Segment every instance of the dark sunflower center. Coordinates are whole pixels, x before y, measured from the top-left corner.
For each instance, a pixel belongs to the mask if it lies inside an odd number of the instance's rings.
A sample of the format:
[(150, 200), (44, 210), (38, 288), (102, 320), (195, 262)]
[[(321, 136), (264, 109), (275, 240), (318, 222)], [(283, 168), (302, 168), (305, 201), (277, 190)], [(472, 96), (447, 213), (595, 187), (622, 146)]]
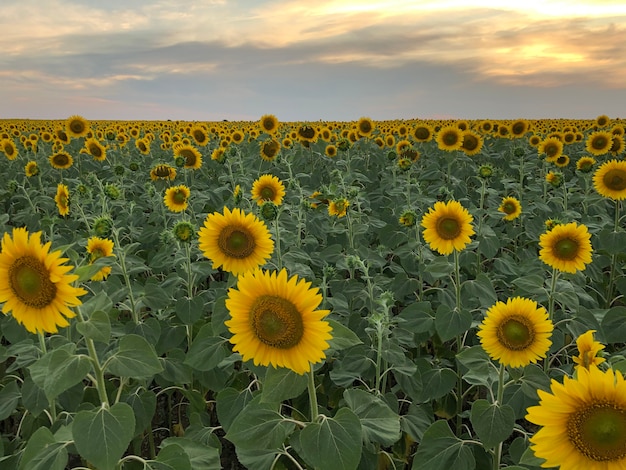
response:
[(89, 149), (90, 152), (92, 156), (97, 157), (103, 156), (102, 155), (102, 150), (99, 146), (95, 145), (91, 145)]
[(184, 204), (186, 201), (186, 194), (182, 191), (178, 190), (174, 193), (173, 198), (173, 200), (175, 204)]
[(271, 158), (275, 157), (277, 153), (279, 148), (277, 142), (268, 142), (263, 145), (263, 152), (267, 157)]
[(185, 163), (187, 166), (191, 166), (195, 165), (196, 161), (196, 156), (192, 151), (187, 149), (183, 149), (180, 153), (180, 157), (181, 156), (185, 158)]
[(53, 159), (56, 165), (59, 166), (64, 166), (68, 165), (69, 161), (69, 159), (67, 155), (63, 154), (56, 154)]
[(262, 123), (263, 129), (267, 131), (271, 131), (274, 129), (275, 125), (275, 123), (273, 119), (271, 118), (265, 118)]
[(289, 349), (299, 344), (304, 334), (304, 328), (301, 314), (293, 303), (288, 300), (278, 296), (268, 295), (263, 295), (256, 299), (251, 309), (250, 314), (251, 324), (257, 338), (263, 343), (269, 346), (281, 349)]
[(200, 144), (206, 141), (207, 140), (207, 136), (205, 135), (203, 131), (199, 130), (195, 130), (193, 134), (194, 139)]
[(273, 200), (275, 195), (275, 192), (273, 188), (268, 186), (265, 186), (261, 189), (260, 194), (261, 198), (265, 200)]
[(521, 122), (518, 122), (513, 125), (511, 129), (512, 133), (516, 135), (521, 135), (525, 133), (525, 124)]
[(440, 219), (437, 223), (437, 234), (442, 238), (448, 240), (454, 239), (460, 235), (461, 231), (461, 226), (459, 222), (456, 218), (445, 217)]
[(553, 156), (557, 154), (559, 149), (559, 146), (555, 144), (549, 144), (544, 147), (544, 150), (547, 156)]
[(626, 411), (612, 403), (605, 402), (591, 404), (585, 408), (577, 410), (570, 415), (567, 425), (567, 432), (570, 442), (575, 446), (577, 450), (588, 458), (595, 461), (616, 461), (626, 457)]
[(477, 148), (478, 144), (478, 139), (475, 137), (471, 135), (467, 135), (464, 137), (463, 144), (463, 148), (467, 150), (474, 150)]
[(603, 182), (605, 186), (612, 190), (619, 191), (626, 189), (626, 171), (619, 169), (611, 169), (605, 174), (603, 178)]
[(14, 295), (19, 298), (22, 303), (30, 307), (41, 309), (53, 302), (56, 297), (57, 289), (55, 285), (50, 279), (50, 273), (46, 267), (42, 262), (31, 256), (24, 256), (17, 259), (9, 269), (9, 281), (11, 289)]
[(456, 132), (448, 132), (444, 134), (442, 141), (443, 141), (445, 145), (451, 146), (457, 144), (459, 136)]
[(84, 124), (80, 121), (75, 120), (71, 122), (69, 127), (73, 132), (78, 134), (82, 133), (85, 129), (85, 128)]
[(362, 133), (368, 133), (372, 131), (372, 127), (371, 123), (367, 121), (364, 121), (359, 124), (359, 131)]
[(419, 127), (415, 130), (414, 134), (417, 139), (421, 140), (425, 140), (429, 138), (430, 136), (430, 131), (425, 127)]
[(505, 213), (510, 215), (511, 214), (515, 213), (517, 208), (515, 203), (508, 201), (510, 202), (506, 202), (503, 206), (503, 209)]
[(577, 241), (570, 238), (563, 238), (555, 243), (554, 248), (554, 253), (557, 258), (569, 260), (573, 259), (577, 256), (579, 249), (579, 245)]
[(525, 317), (514, 315), (505, 320), (498, 326), (497, 335), (499, 342), (508, 349), (518, 351), (526, 349), (534, 341), (534, 330), (531, 324)]
[(255, 239), (249, 231), (243, 227), (235, 226), (227, 226), (220, 233), (218, 241), (218, 246), (223, 253), (230, 257), (242, 259), (247, 257), (253, 253), (256, 246)]
[(603, 136), (598, 136), (593, 139), (592, 138), (591, 147), (597, 150), (602, 150), (606, 147), (608, 143), (607, 139)]

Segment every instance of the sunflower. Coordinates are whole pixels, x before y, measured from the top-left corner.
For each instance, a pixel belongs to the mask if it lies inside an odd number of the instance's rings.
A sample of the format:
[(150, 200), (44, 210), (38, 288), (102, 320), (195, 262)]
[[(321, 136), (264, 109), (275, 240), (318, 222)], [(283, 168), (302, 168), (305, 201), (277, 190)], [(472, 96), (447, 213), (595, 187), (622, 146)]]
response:
[(511, 123), (509, 127), (510, 132), (512, 136), (517, 138), (522, 137), (529, 131), (530, 127), (530, 122), (524, 119), (520, 119)]
[(612, 155), (616, 156), (620, 154), (624, 151), (626, 144), (625, 144), (623, 136), (619, 135), (613, 135), (612, 140), (612, 144), (609, 150)]
[(556, 137), (549, 137), (544, 140), (539, 144), (537, 148), (539, 154), (546, 154), (546, 162), (553, 162), (562, 154), (563, 150), (563, 142)]
[(150, 170), (150, 174), (151, 180), (155, 181), (160, 179), (165, 180), (171, 180), (175, 179), (177, 173), (175, 168), (169, 165), (165, 164), (159, 164)]
[(486, 311), (485, 318), (479, 327), (477, 335), (480, 339), (483, 348), (493, 360), (498, 360), (502, 365), (516, 368), (526, 366), (545, 357), (552, 343), (550, 337), (553, 330), (553, 323), (549, 320), (547, 311), (533, 300), (520, 297), (508, 298), (506, 303), (499, 301)]
[(233, 335), (229, 340), (233, 345), (233, 351), (240, 353), (244, 361), (252, 359), (255, 365), (282, 367), (289, 369), (301, 375), (310, 371), (312, 363), (318, 363), (325, 359), (325, 350), (329, 348), (328, 340), (332, 339), (332, 329), (328, 322), (321, 320), (330, 312), (326, 310), (316, 310), (322, 301), (322, 296), (317, 288), (311, 288), (311, 283), (295, 275), (289, 278), (286, 270), (268, 272), (258, 269), (242, 274), (237, 281), (237, 289), (230, 288), (225, 303), (231, 318), (224, 323)]
[(337, 148), (336, 146), (332, 144), (328, 144), (325, 148), (325, 155), (331, 158), (335, 157), (337, 154)]
[(590, 241), (591, 236), (584, 224), (579, 225), (575, 222), (557, 225), (549, 231), (540, 235), (540, 248), (539, 256), (542, 261), (552, 267), (560, 271), (570, 273), (574, 273), (578, 270), (584, 270), (587, 264), (591, 262), (592, 247)]
[(367, 137), (371, 135), (375, 128), (375, 125), (372, 120), (368, 117), (361, 117), (357, 123), (357, 129), (360, 136)]
[(575, 364), (577, 364), (576, 369), (583, 368), (589, 369), (594, 366), (597, 366), (606, 360), (597, 354), (606, 347), (604, 345), (594, 340), (593, 336), (594, 330), (589, 330), (578, 337), (576, 341), (577, 347), (579, 352), (579, 356), (573, 356), (572, 358)]
[(595, 131), (590, 134), (587, 138), (585, 146), (586, 150), (591, 154), (595, 156), (600, 156), (605, 154), (609, 152), (612, 146), (613, 142), (613, 136), (611, 132), (605, 131)]
[(49, 157), (49, 161), (52, 167), (56, 169), (66, 169), (70, 168), (73, 164), (73, 157), (68, 153), (64, 151), (59, 152), (55, 153)]
[[(114, 242), (106, 238), (94, 237), (89, 237), (86, 250), (89, 255), (89, 264), (93, 264), (99, 258), (103, 257), (116, 256), (113, 254)], [(95, 274), (90, 279), (93, 281), (101, 281), (106, 279), (111, 272), (112, 268), (109, 266), (104, 266)]]
[(252, 213), (246, 214), (237, 207), (231, 211), (225, 206), (222, 214), (217, 212), (208, 215), (203, 226), (199, 231), (199, 247), (205, 256), (213, 261), (213, 269), (220, 268), (236, 275), (249, 271), (263, 264), (270, 258), (274, 248), (274, 243), (270, 236), (267, 226)]
[(432, 127), (426, 124), (421, 124), (416, 126), (413, 130), (412, 134), (417, 142), (427, 142), (433, 139), (433, 131)]
[(463, 136), (461, 131), (455, 126), (446, 126), (440, 129), (436, 137), (437, 144), (440, 150), (448, 151), (452, 151), (456, 150), (461, 149), (463, 141)]
[(85, 143), (85, 147), (88, 153), (93, 156), (96, 161), (104, 161), (106, 158), (106, 147), (102, 145), (99, 141), (93, 138), (88, 138)]
[(471, 156), (477, 155), (482, 150), (483, 144), (483, 140), (481, 136), (475, 132), (470, 130), (468, 130), (463, 132), (462, 137), (462, 144), (461, 149), (466, 155)]
[(265, 202), (269, 201), (278, 206), (282, 204), (283, 197), (285, 196), (285, 188), (282, 182), (275, 176), (267, 174), (259, 177), (258, 179), (254, 181), (251, 192), (252, 193), (252, 197), (260, 207)]
[(260, 155), (263, 160), (268, 161), (272, 161), (276, 159), (279, 153), (281, 146), (280, 142), (274, 139), (270, 139), (265, 141), (260, 144)]
[(570, 162), (570, 159), (568, 155), (562, 154), (554, 161), (555, 165), (560, 168), (564, 168), (568, 166)]
[(537, 457), (545, 460), (541, 467), (558, 467), (562, 470), (620, 470), (626, 468), (626, 382), (623, 375), (610, 369), (603, 373), (597, 366), (590, 369), (578, 368), (576, 380), (565, 376), (562, 384), (552, 379), (550, 392), (538, 390), (540, 400), (539, 405), (527, 408), (527, 420), (542, 427), (531, 439), (531, 448)]
[(556, 187), (560, 187), (563, 183), (563, 174), (559, 172), (549, 171), (545, 176), (545, 180), (552, 186), (556, 188)]
[(185, 159), (184, 168), (191, 169), (199, 169), (202, 164), (202, 155), (193, 145), (184, 144), (179, 146), (175, 147), (174, 152), (174, 157), (182, 157)]
[(611, 121), (609, 117), (605, 115), (599, 115), (596, 119), (595, 121), (597, 126), (600, 127), (606, 127), (610, 126), (611, 122)]
[(68, 216), (70, 211), (69, 206), (69, 191), (67, 186), (63, 184), (58, 184), (56, 194), (54, 199), (58, 209), (60, 216)]
[(595, 172), (593, 176), (593, 181), (594, 187), (599, 194), (604, 197), (616, 200), (621, 200), (626, 199), (626, 161), (620, 160), (611, 160), (602, 164)]
[(69, 309), (83, 303), (77, 298), (87, 292), (83, 289), (70, 286), (79, 276), (72, 274), (66, 274), (74, 268), (63, 264), (68, 260), (61, 257), (61, 251), (50, 252), (51, 241), (42, 246), (40, 240), (41, 232), (29, 234), (25, 228), (14, 228), (11, 236), (6, 232), (1, 242), (0, 261), (0, 302), (4, 303), (2, 310), (5, 314), (12, 313), (13, 317), (29, 331), (33, 333), (42, 332), (57, 333), (57, 327), (64, 327), (70, 325), (66, 319), (76, 315)]
[(201, 125), (195, 125), (190, 129), (189, 134), (193, 139), (197, 145), (202, 146), (206, 146), (209, 141), (208, 133), (205, 127)]
[(84, 118), (80, 116), (75, 115), (70, 117), (66, 120), (65, 127), (66, 134), (70, 137), (77, 138), (85, 136), (89, 133), (89, 122)]
[(29, 177), (36, 176), (39, 172), (39, 168), (37, 162), (33, 161), (29, 161), (25, 166), (25, 173), (27, 177)]
[(349, 205), (349, 201), (345, 198), (339, 198), (333, 200), (329, 202), (328, 209), (328, 215), (335, 216), (339, 218), (346, 216)]
[(592, 169), (596, 162), (596, 160), (592, 157), (582, 157), (577, 161), (576, 166), (577, 170), (578, 170), (584, 173), (589, 173)]
[(181, 185), (169, 187), (165, 192), (164, 199), (164, 203), (169, 210), (173, 212), (181, 212), (187, 209), (188, 205), (188, 200), (190, 196), (190, 189), (186, 186), (181, 184)]
[(259, 125), (262, 131), (268, 134), (273, 134), (277, 131), (278, 127), (278, 120), (275, 115), (270, 114), (266, 114), (268, 115), (264, 115), (260, 118)]
[(505, 214), (504, 220), (511, 221), (517, 218), (521, 215), (522, 209), (520, 201), (514, 197), (504, 197), (500, 205), (497, 210)]
[(472, 225), (473, 218), (465, 208), (457, 201), (450, 201), (446, 203), (442, 202), (436, 202), (434, 207), (430, 208), (428, 213), (423, 216), (421, 226), (425, 229), (423, 235), (425, 241), (429, 244), (431, 249), (437, 251), (443, 255), (449, 255), (453, 250), (462, 251), (470, 241), (470, 236), (475, 234)]
[(10, 160), (14, 160), (18, 155), (17, 149), (13, 140), (8, 138), (0, 140), (0, 150), (5, 154), (6, 158)]

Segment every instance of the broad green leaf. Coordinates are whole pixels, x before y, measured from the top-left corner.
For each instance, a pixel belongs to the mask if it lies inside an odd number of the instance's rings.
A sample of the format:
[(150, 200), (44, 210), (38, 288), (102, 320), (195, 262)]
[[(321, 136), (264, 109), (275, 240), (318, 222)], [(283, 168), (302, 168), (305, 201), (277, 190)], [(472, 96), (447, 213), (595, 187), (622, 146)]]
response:
[(15, 380), (13, 380), (4, 386), (0, 391), (0, 420), (3, 420), (9, 417), (13, 412), (17, 406), (18, 403), (21, 396), (21, 393)]
[(607, 343), (623, 343), (626, 336), (626, 307), (620, 306), (611, 308), (607, 311), (601, 323), (601, 326), (604, 338)]
[(229, 440), (234, 443), (236, 447), (243, 449), (277, 449), (281, 447), (287, 438), (294, 430), (295, 424), (286, 420), (278, 411), (279, 406), (275, 404), (261, 403), (256, 399), (250, 403), (236, 416), (229, 429), (225, 437)]
[(435, 325), (435, 313), (430, 302), (424, 301), (412, 303), (405, 308), (400, 312), (399, 317), (403, 319), (402, 327), (415, 333), (422, 333), (434, 331)]
[(522, 455), (520, 459), (519, 464), (524, 466), (533, 468), (537, 467), (541, 467), (545, 460), (540, 458), (536, 457), (532, 449), (529, 446)]
[(437, 310), (435, 322), (436, 331), (443, 342), (447, 341), (466, 332), (470, 328), (472, 321), (472, 315), (466, 310), (457, 311), (442, 304)]
[(245, 466), (246, 469), (265, 470), (272, 470), (272, 465), (276, 457), (276, 453), (280, 452), (276, 449), (242, 449), (238, 447), (236, 449), (237, 458), (241, 464)]
[(108, 312), (112, 306), (112, 301), (107, 295), (105, 291), (100, 291), (94, 296), (89, 299), (81, 305), (81, 312), (85, 318), (90, 319), (93, 312), (100, 311)]
[(111, 373), (119, 377), (146, 378), (150, 378), (162, 371), (163, 367), (159, 361), (153, 346), (142, 336), (130, 334), (120, 338), (118, 349), (108, 361), (107, 370)]
[[(462, 299), (475, 299), (479, 305), (487, 306), (492, 305), (497, 301), (497, 296), (491, 279), (485, 273), (481, 273), (473, 280), (465, 281), (462, 285)], [(489, 258), (492, 257), (485, 255)]]
[(488, 355), (480, 345), (476, 345), (465, 349), (456, 355), (457, 360), (461, 366), (461, 370), (463, 373), (463, 379), (469, 383), (475, 385), (484, 385), (488, 387), (498, 379), (498, 372), (491, 361)]
[(247, 388), (242, 391), (239, 391), (233, 388), (226, 388), (217, 394), (216, 401), (216, 408), (218, 419), (224, 430), (228, 432), (231, 425), (234, 420), (239, 414), (253, 398), (252, 392)]
[(76, 327), (79, 333), (80, 333), (85, 337), (99, 342), (108, 343), (111, 335), (111, 326), (109, 317), (103, 310), (96, 310), (91, 315), (88, 320), (76, 323)]
[(227, 341), (226, 339), (213, 334), (213, 330), (211, 324), (206, 324), (200, 330), (194, 339), (187, 353), (185, 363), (194, 369), (200, 371), (208, 371), (216, 367), (221, 361), (227, 357), (228, 352), (224, 345)]
[(396, 442), (400, 437), (401, 432), (400, 427), (400, 420), (398, 415), (390, 409), (388, 405), (379, 398), (361, 389), (349, 389), (344, 391), (343, 396), (348, 406), (358, 417), (360, 421), (364, 440), (379, 443), (385, 446), (390, 446)]
[(144, 431), (151, 423), (156, 410), (156, 403), (157, 401), (155, 393), (151, 391), (138, 389), (135, 393), (128, 396), (125, 400), (126, 403), (130, 405), (133, 411), (135, 419), (135, 426), (134, 435), (137, 435)]
[(312, 465), (314, 469), (324, 470), (328, 469), (339, 470), (347, 470), (356, 469), (360, 461), (362, 448), (360, 419), (348, 408), (341, 408), (333, 418), (322, 416), (321, 422), (309, 423), (300, 433), (300, 444), (304, 460)]
[(192, 467), (190, 458), (185, 451), (184, 448), (176, 443), (171, 443), (162, 447), (157, 456), (153, 464), (160, 464), (176, 470), (197, 470), (197, 467)]
[(91, 361), (85, 356), (74, 355), (75, 344), (68, 344), (52, 351), (50, 351), (29, 367), (32, 378), (36, 385), (43, 389), (48, 400), (52, 400), (62, 393), (83, 380), (87, 374), (91, 369)]
[(340, 350), (348, 348), (362, 343), (358, 336), (351, 330), (339, 322), (334, 320), (326, 320), (332, 328), (331, 334), (332, 338), (329, 342), (331, 349)]
[(472, 452), (468, 445), (454, 435), (445, 420), (439, 420), (432, 424), (425, 432), (413, 460), (412, 469), (417, 470), (425, 469), (432, 470), (474, 470), (476, 463)]
[(617, 232), (607, 228), (600, 231), (597, 236), (599, 242), (597, 247), (594, 247), (599, 250), (606, 250), (608, 254), (619, 254), (623, 253), (626, 242), (626, 232), (621, 231)]
[(72, 432), (76, 448), (80, 455), (100, 470), (114, 470), (119, 460), (125, 452), (133, 437), (135, 426), (135, 420), (132, 408), (128, 404), (120, 402), (108, 409), (103, 407), (97, 410), (85, 411), (79, 411), (76, 415), (72, 425)]
[(159, 455), (168, 447), (172, 445), (182, 448), (188, 457), (193, 470), (219, 470), (222, 468), (220, 460), (220, 454), (218, 448), (212, 447), (192, 440), (187, 438), (177, 437), (172, 437), (164, 440), (161, 445), (163, 449)]
[(22, 402), (26, 409), (35, 416), (39, 415), (44, 410), (50, 405), (43, 389), (34, 383), (31, 377), (27, 376), (24, 380), (21, 391), (22, 395)]
[(263, 382), (261, 402), (279, 403), (285, 400), (298, 397), (307, 388), (308, 380), (307, 375), (300, 375), (286, 368), (275, 368), (270, 366), (266, 368), (265, 380)]
[(192, 325), (201, 318), (204, 313), (204, 309), (205, 303), (203, 297), (195, 297), (191, 298), (183, 297), (176, 300), (175, 311), (178, 318), (186, 325)]
[(68, 455), (64, 444), (57, 442), (51, 431), (45, 427), (40, 427), (31, 435), (22, 454), (18, 469), (21, 470), (29, 470), (33, 469), (40, 470), (62, 470), (66, 467), (68, 460)]
[(457, 382), (457, 374), (451, 369), (444, 368), (442, 369), (434, 368), (425, 372), (421, 377), (423, 386), (422, 397), (426, 400), (431, 400), (439, 398), (445, 395), (453, 389)]
[(433, 422), (433, 412), (428, 405), (417, 405), (411, 403), (406, 414), (400, 416), (400, 422), (401, 430), (406, 433), (415, 441), (419, 443), (422, 439), (424, 433)]
[(483, 399), (478, 399), (472, 405), (470, 419), (473, 426), (481, 441), (485, 447), (490, 448), (504, 441), (512, 433), (515, 422), (515, 415), (513, 409), (507, 405), (493, 404)]

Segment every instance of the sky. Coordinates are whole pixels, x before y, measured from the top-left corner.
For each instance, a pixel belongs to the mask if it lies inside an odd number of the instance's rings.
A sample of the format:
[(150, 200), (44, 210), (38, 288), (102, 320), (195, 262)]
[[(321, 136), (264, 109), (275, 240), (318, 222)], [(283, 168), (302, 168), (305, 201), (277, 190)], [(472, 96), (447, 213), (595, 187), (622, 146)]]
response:
[(76, 114), (88, 119), (220, 121), (255, 121), (265, 114), (273, 114), (281, 121), (356, 120), (363, 116), (376, 120), (401, 119), (530, 119), (553, 118), (592, 119), (603, 113), (612, 118), (626, 118), (626, 1), (529, 0), (519, 1), (497, 0), (380, 1), (190, 0), (4, 0), (0, 5), (0, 118), (63, 119)]

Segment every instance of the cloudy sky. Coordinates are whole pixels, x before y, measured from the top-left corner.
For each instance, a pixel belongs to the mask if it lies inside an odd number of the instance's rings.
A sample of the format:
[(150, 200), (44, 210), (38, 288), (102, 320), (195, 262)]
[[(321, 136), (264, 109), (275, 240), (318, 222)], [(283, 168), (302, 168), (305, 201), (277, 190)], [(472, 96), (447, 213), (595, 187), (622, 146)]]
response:
[(0, 118), (63, 119), (75, 113), (91, 119), (257, 120), (262, 114), (273, 113), (282, 121), (355, 120), (364, 115), (376, 120), (414, 118), (594, 118), (600, 114), (626, 118), (626, 1), (528, 0), (390, 0), (386, 1), (186, 0), (11, 0), (0, 4)]

